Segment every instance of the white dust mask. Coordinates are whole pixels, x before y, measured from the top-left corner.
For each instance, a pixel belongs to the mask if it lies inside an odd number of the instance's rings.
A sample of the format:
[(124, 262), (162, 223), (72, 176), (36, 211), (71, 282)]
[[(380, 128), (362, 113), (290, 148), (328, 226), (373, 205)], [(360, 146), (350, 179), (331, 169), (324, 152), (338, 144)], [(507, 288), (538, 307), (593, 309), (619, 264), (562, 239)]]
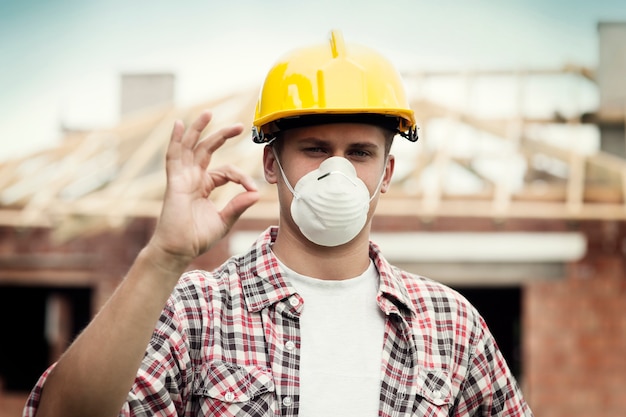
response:
[[(318, 169), (312, 171), (300, 178), (296, 185), (292, 188), (277, 158), (276, 159), (285, 183), (294, 196), (291, 205), (291, 214), (294, 221), (305, 237), (314, 243), (323, 246), (336, 246), (349, 242), (361, 231), (366, 222), (369, 209), (369, 204), (372, 199), (366, 186), (357, 175), (354, 167), (346, 158), (336, 156), (328, 158), (321, 163)], [(382, 175), (374, 195), (375, 196), (382, 182)]]

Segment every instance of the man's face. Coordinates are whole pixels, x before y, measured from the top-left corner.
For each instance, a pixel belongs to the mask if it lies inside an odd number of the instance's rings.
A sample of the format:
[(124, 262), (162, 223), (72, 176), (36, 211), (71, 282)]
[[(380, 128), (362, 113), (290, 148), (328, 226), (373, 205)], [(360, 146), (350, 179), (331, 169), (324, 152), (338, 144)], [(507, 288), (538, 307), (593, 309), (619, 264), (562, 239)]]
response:
[[(333, 156), (344, 157), (353, 164), (358, 176), (366, 185), (371, 195), (375, 192), (382, 175), (381, 192), (385, 192), (388, 187), (394, 167), (394, 159), (391, 154), (386, 162), (385, 147), (385, 133), (380, 127), (366, 124), (335, 123), (290, 129), (283, 133), (281, 148), (278, 153), (283, 170), (293, 188), (302, 176), (318, 168), (322, 161)], [(291, 202), (292, 196), (285, 185), (274, 156), (270, 150), (266, 149), (264, 157), (266, 179), (271, 183), (277, 183), (282, 212), (286, 207), (288, 213)], [(377, 197), (375, 197), (370, 207), (370, 218), (376, 205)]]

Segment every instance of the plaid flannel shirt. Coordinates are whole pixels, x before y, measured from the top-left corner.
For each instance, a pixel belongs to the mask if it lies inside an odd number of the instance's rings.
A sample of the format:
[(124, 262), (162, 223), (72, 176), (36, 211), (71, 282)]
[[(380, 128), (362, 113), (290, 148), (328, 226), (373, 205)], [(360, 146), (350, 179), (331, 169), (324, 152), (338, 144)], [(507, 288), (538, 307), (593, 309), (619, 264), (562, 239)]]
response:
[[(214, 272), (190, 271), (183, 276), (164, 309), (132, 388), (119, 416), (297, 416), (299, 401), (298, 377), (300, 340), (299, 319), (304, 301), (284, 278), (270, 248), (278, 229), (273, 227), (265, 232), (247, 254), (233, 257)], [(377, 298), (378, 305), (386, 315), (378, 416), (533, 416), (482, 318), (464, 298), (444, 285), (399, 270), (386, 262), (375, 243), (370, 243), (370, 254), (380, 274), (380, 287)], [(51, 368), (44, 373), (31, 393), (24, 411), (24, 417), (34, 416), (42, 387)]]

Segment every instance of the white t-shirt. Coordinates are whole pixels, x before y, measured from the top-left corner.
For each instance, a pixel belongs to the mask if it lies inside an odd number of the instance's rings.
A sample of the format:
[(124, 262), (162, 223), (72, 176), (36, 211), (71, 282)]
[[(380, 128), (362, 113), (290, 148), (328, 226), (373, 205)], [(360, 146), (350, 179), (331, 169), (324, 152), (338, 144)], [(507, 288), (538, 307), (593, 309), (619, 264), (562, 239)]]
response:
[(369, 268), (361, 275), (351, 279), (336, 281), (322, 280), (301, 275), (280, 264), (290, 281), (304, 300), (303, 309), (300, 320), (301, 331), (300, 400), (299, 417), (335, 416), (348, 417), (378, 416), (381, 375), (381, 366), (384, 329), (384, 314), (377, 305), (376, 298), (379, 286), (379, 274), (371, 261)]

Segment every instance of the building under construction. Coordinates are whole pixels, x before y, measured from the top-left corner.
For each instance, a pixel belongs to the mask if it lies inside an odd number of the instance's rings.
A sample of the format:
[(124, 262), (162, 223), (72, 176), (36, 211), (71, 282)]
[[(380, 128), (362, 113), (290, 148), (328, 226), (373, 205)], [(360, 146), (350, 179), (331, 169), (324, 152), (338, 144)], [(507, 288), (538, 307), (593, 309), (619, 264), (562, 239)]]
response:
[[(444, 282), (467, 296), (484, 316), (537, 417), (622, 417), (626, 411), (626, 204), (626, 23), (606, 22), (598, 24), (599, 56), (597, 69), (566, 65), (552, 69), (529, 69), (404, 73), (420, 128), (420, 141), (409, 146), (397, 140), (392, 151), (397, 157), (396, 177), (390, 189), (380, 200), (373, 226), (373, 237), (391, 262), (409, 271)], [(0, 305), (5, 339), (0, 344), (0, 416), (19, 416), (24, 400), (40, 374), (62, 352), (112, 292), (152, 233), (165, 188), (164, 153), (175, 118), (190, 123), (203, 108), (214, 110), (212, 129), (239, 121), (251, 127), (258, 91), (238, 91), (185, 109), (173, 106), (174, 76), (170, 74), (122, 74), (121, 121), (116, 127), (94, 131), (68, 131), (59, 147), (0, 164)], [(252, 144), (249, 130), (217, 151), (214, 161), (236, 164), (257, 179), (262, 196), (220, 244), (195, 261), (191, 268), (214, 268), (230, 255), (246, 250), (258, 233), (277, 221), (278, 206), (274, 188), (264, 184), (260, 145)], [(217, 205), (229, 200), (239, 189), (226, 186), (211, 194)], [(496, 86), (499, 111), (481, 111), (481, 99), (492, 96)], [(451, 94), (442, 100), (442, 88)]]

